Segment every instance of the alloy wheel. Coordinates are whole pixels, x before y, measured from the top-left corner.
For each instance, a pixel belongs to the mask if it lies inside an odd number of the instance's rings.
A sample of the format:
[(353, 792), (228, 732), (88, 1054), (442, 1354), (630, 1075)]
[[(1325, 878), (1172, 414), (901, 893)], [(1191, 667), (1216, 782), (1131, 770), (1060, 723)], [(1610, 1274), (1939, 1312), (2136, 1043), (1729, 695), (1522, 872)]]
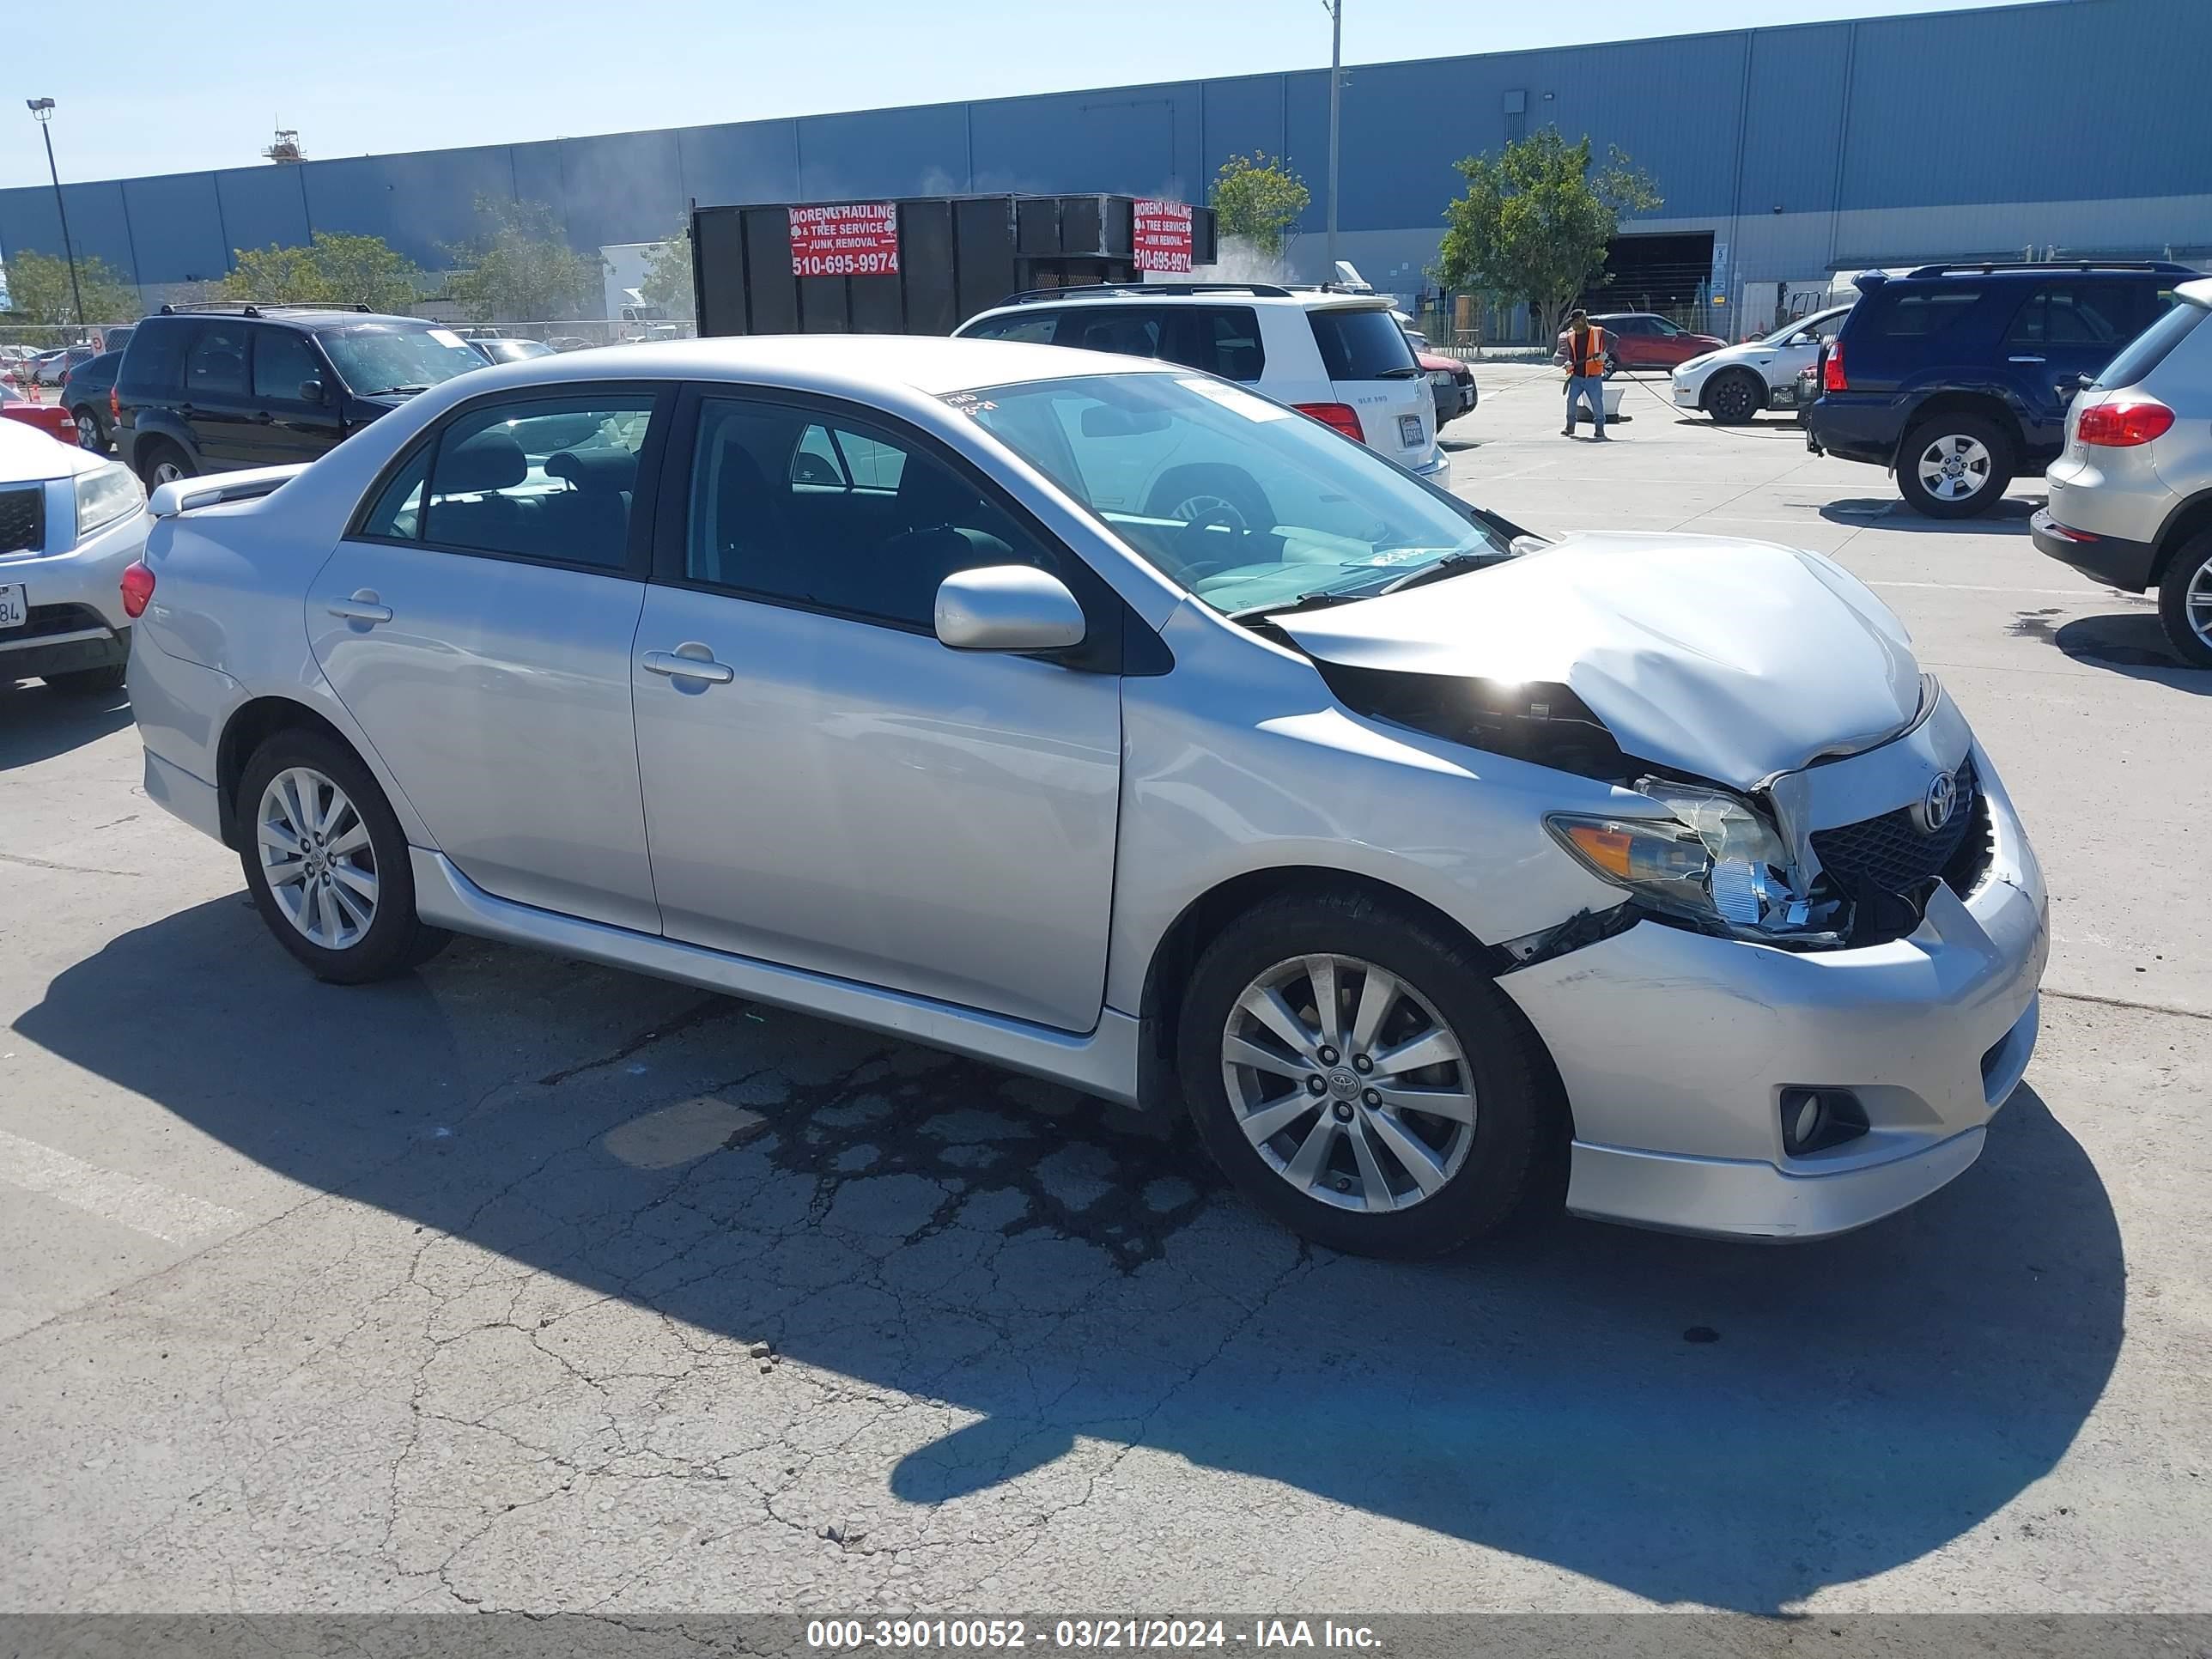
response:
[(295, 767), (276, 774), (264, 789), (257, 813), (256, 837), (260, 866), (272, 897), (292, 926), (308, 941), (325, 950), (342, 951), (358, 944), (374, 925), (379, 895), (378, 872), (369, 831), (357, 808), (340, 787), (313, 768)]
[(1473, 1076), (1462, 1041), (1432, 1005), (1409, 984), (1380, 966), (1354, 957), (1325, 953), (1279, 962), (1254, 980), (1237, 1000), (1224, 1030), (1221, 1053), (1226, 1095), (1239, 1127), (1267, 1165), (1304, 1196), (1339, 1208), (1370, 1213), (1401, 1211), (1434, 1196), (1460, 1171), (1473, 1146), (1477, 1107)]
[(156, 486), (173, 482), (188, 476), (179, 463), (167, 459), (156, 461), (153, 468), (153, 476)]
[(2189, 629), (2197, 640), (2209, 650), (2212, 650), (2212, 559), (2207, 559), (2198, 566), (2191, 576), (2184, 595), (2183, 611)]
[(1715, 388), (1712, 397), (1713, 412), (1723, 420), (1730, 421), (1747, 420), (1756, 412), (1753, 396), (1748, 384), (1741, 374), (1729, 374)]
[(1978, 439), (1956, 432), (1936, 438), (1923, 449), (1917, 464), (1917, 474), (1923, 487), (1933, 499), (1947, 501), (1964, 501), (1978, 493), (1989, 480), (1993, 462), (1989, 449)]
[(76, 418), (75, 423), (81, 447), (97, 453), (105, 448), (97, 421), (89, 412), (81, 412)]

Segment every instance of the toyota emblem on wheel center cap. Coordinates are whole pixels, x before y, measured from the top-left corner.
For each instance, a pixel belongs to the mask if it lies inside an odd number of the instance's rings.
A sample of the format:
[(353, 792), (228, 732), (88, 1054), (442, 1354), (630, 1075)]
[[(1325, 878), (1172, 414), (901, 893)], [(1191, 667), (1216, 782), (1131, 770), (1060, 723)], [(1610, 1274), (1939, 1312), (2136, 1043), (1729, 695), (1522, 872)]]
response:
[(1923, 833), (1934, 834), (1948, 824), (1957, 806), (1957, 784), (1954, 775), (1945, 773), (1932, 778), (1915, 813)]

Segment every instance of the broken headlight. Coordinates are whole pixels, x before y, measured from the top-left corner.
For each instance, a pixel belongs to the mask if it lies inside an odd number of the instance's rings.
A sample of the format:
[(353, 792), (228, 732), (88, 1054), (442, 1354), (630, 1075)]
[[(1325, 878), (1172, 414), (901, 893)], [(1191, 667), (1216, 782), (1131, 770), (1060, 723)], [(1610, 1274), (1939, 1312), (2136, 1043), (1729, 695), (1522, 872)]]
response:
[(1833, 899), (1815, 902), (1801, 889), (1789, 851), (1774, 827), (1748, 801), (1724, 791), (1647, 776), (1634, 785), (1638, 791), (1668, 810), (1669, 818), (1644, 818), (1554, 815), (1546, 821), (1552, 833), (1577, 860), (1602, 878), (1636, 895), (1652, 910), (1739, 937), (1812, 944), (1837, 941), (1849, 924), (1844, 904)]

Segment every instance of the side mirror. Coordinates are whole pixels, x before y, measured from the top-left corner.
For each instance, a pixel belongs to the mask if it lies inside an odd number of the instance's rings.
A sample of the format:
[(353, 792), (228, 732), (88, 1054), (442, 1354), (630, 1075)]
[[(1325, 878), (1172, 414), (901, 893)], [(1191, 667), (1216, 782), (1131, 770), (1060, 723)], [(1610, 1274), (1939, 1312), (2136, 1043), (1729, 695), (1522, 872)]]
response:
[(319, 405), (324, 402), (325, 394), (323, 382), (319, 379), (311, 378), (302, 381), (299, 387), (299, 396), (307, 404)]
[(1008, 565), (967, 570), (950, 574), (939, 586), (934, 606), (934, 632), (942, 644), (952, 649), (1015, 653), (1061, 649), (1079, 645), (1086, 635), (1086, 623), (1080, 606), (1066, 585), (1052, 574), (1027, 565)]

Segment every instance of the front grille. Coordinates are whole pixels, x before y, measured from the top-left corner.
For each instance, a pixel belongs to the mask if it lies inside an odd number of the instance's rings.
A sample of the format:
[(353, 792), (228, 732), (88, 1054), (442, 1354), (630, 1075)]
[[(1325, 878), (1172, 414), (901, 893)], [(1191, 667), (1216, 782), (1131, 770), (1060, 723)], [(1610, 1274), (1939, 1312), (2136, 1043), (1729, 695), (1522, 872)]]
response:
[(1988, 818), (1971, 757), (1955, 772), (1956, 807), (1943, 828), (1924, 834), (1916, 824), (1909, 806), (1857, 823), (1814, 833), (1810, 842), (1823, 868), (1847, 889), (1865, 885), (1890, 893), (1902, 893), (1929, 878), (1941, 876), (1962, 895), (1970, 889), (1988, 858)]
[(44, 487), (33, 486), (30, 488), (0, 490), (0, 554), (42, 550), (45, 534)]

